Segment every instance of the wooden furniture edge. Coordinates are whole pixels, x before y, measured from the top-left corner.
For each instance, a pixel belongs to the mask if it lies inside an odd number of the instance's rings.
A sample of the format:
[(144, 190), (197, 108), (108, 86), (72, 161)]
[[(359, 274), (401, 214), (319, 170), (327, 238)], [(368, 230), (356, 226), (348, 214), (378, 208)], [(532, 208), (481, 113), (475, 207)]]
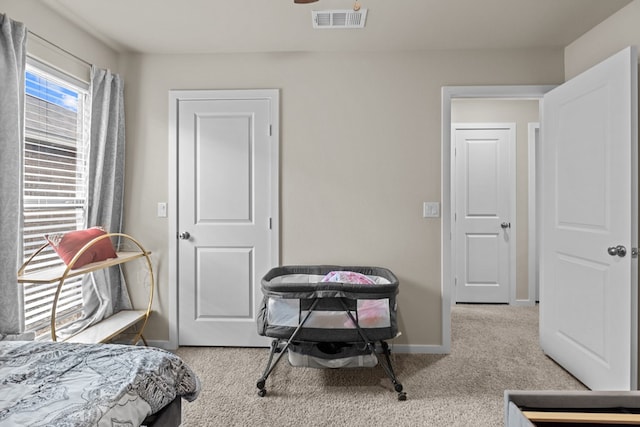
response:
[[(141, 252), (127, 251), (116, 252), (117, 258), (113, 258), (84, 265), (84, 266), (77, 269), (71, 269), (64, 279), (70, 278), (85, 274), (128, 262), (135, 259), (150, 255), (150, 251)], [(66, 266), (58, 266), (29, 273), (22, 273), (18, 275), (18, 283), (24, 283), (51, 284), (60, 281), (67, 268)]]
[[(70, 337), (63, 341), (78, 343), (96, 343), (94, 342), (104, 343), (108, 342), (119, 335), (127, 329), (143, 320), (147, 313), (143, 310), (122, 310), (114, 314)], [(116, 324), (102, 333), (96, 334), (100, 329), (104, 329), (105, 324)], [(89, 339), (85, 337), (91, 337), (95, 339)]]
[(535, 411), (521, 411), (529, 420), (536, 422), (574, 423), (586, 422), (600, 424), (625, 424), (636, 425), (640, 424), (640, 414), (604, 412), (594, 412), (560, 411), (546, 411), (539, 410)]

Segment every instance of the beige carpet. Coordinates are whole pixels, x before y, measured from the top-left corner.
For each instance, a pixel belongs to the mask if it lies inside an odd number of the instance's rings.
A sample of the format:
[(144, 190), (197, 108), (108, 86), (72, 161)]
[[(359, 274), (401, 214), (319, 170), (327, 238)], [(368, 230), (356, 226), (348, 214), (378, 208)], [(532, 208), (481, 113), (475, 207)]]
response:
[(538, 345), (538, 311), (536, 307), (521, 307), (478, 305), (455, 306), (452, 313), (452, 350), (450, 355), (393, 354), (394, 367), (407, 395), (407, 401), (398, 401), (390, 381), (380, 367), (336, 370), (291, 367), (285, 357), (267, 380), (267, 395), (261, 398), (257, 394), (256, 382), (267, 363), (268, 349), (208, 348), (180, 348), (177, 353), (196, 371), (202, 382), (202, 391), (196, 402), (183, 404), (183, 425), (188, 427), (203, 426), (321, 426), (335, 425), (360, 426), (503, 426), (503, 393), (505, 389), (522, 390), (585, 389), (581, 384), (543, 354)]

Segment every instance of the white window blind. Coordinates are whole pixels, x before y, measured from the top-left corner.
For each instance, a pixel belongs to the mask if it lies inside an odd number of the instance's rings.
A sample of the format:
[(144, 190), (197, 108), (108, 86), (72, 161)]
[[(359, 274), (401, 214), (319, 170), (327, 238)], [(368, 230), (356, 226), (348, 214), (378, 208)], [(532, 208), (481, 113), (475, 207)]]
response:
[[(25, 96), (25, 129), (23, 179), (23, 254), (25, 260), (43, 244), (45, 235), (84, 228), (86, 222), (88, 143), (90, 105), (87, 85), (30, 59), (26, 67)], [(24, 303), (25, 331), (36, 331), (37, 336), (48, 334), (50, 326), (51, 310), (57, 283), (46, 285), (24, 284)], [(81, 276), (65, 282), (58, 300), (57, 325), (62, 325), (82, 315)], [(63, 263), (52, 250), (44, 250), (30, 265), (28, 272)]]

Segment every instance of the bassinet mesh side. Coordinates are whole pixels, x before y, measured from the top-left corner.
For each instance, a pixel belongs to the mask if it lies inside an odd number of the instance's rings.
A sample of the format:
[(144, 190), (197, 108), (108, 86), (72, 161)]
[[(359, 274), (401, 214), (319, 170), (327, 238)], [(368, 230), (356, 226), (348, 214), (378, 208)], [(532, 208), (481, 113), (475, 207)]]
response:
[(370, 349), (361, 342), (349, 343), (351, 342), (322, 342), (318, 343), (310, 342), (295, 342), (290, 345), (289, 350), (297, 353), (325, 359), (338, 359), (355, 356), (363, 355), (367, 355), (371, 353)]
[[(257, 322), (258, 333), (263, 336), (282, 339), (288, 339), (296, 329), (298, 323), (287, 325), (269, 324), (268, 308), (270, 299), (293, 301), (297, 300), (302, 308), (309, 305), (310, 301), (318, 299), (316, 311), (339, 310), (343, 301), (349, 306), (349, 310), (356, 306), (357, 301), (374, 300), (388, 300), (389, 326), (363, 328), (368, 338), (373, 341), (391, 339), (397, 335), (397, 311), (396, 296), (398, 292), (398, 280), (390, 270), (378, 267), (333, 266), (326, 266), (286, 266), (272, 269), (262, 280), (262, 289), (264, 296)], [(358, 342), (361, 338), (356, 328), (325, 328), (303, 327), (296, 339), (302, 341), (325, 342)], [(319, 282), (319, 278), (333, 271), (352, 271), (381, 279), (377, 285), (332, 282)], [(291, 281), (282, 279), (292, 277), (297, 280)]]
[(288, 349), (288, 355), (289, 361), (292, 366), (299, 366), (326, 369), (327, 368), (340, 368), (373, 367), (378, 363), (377, 357), (367, 345), (362, 343), (324, 342), (317, 343), (313, 342), (293, 342)]

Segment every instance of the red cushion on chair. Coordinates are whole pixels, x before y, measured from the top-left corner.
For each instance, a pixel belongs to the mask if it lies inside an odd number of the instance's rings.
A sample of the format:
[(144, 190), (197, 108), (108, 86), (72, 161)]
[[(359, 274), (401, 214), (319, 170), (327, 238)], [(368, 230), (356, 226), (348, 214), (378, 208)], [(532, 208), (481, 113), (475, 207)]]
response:
[[(71, 262), (74, 256), (89, 242), (95, 238), (106, 234), (105, 230), (100, 227), (93, 227), (88, 229), (66, 232), (68, 233), (45, 235), (45, 238), (67, 266)], [(117, 256), (110, 238), (103, 238), (94, 244), (83, 253), (76, 261), (71, 269), (77, 269), (87, 264), (112, 258), (116, 258)]]

